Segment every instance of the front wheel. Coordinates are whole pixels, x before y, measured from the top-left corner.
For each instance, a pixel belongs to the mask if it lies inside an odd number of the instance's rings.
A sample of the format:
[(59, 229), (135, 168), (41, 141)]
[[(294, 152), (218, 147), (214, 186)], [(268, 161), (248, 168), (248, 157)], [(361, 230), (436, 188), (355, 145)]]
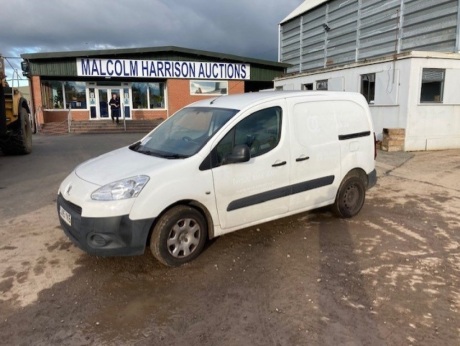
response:
[(203, 249), (207, 238), (207, 225), (204, 217), (199, 211), (189, 206), (181, 205), (172, 208), (162, 215), (157, 223), (154, 227), (150, 243), (150, 249), (155, 258), (165, 265), (175, 267), (191, 261), (197, 257)]
[(366, 189), (364, 183), (362, 179), (356, 176), (350, 176), (345, 178), (341, 184), (337, 194), (336, 199), (332, 207), (333, 212), (338, 216), (344, 218), (350, 218), (358, 214), (362, 207), (364, 203), (365, 199), (365, 193)]

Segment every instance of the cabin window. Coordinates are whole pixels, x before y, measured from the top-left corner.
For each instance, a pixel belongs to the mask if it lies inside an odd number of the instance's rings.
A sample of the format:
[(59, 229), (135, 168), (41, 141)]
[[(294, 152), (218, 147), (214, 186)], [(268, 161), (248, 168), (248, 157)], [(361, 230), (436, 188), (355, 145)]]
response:
[(422, 74), (422, 82), (420, 103), (443, 103), (443, 93), (445, 74), (445, 69), (440, 69), (424, 68)]
[(374, 104), (375, 96), (375, 73), (371, 73), (373, 74), (367, 74), (361, 75), (361, 93), (366, 99), (369, 105), (370, 104)]
[(319, 80), (317, 81), (316, 82), (316, 90), (328, 90), (328, 80)]

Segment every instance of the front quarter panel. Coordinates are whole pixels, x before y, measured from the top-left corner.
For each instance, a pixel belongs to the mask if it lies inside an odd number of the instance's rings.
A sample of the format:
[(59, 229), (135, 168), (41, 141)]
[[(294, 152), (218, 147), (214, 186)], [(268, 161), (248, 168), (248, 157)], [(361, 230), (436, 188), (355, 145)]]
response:
[(130, 211), (134, 202), (134, 199), (128, 199), (112, 201), (96, 201), (91, 198), (91, 194), (101, 186), (93, 184), (86, 181), (77, 176), (74, 171), (66, 177), (60, 186), (59, 191), (65, 200), (70, 202), (82, 208), (82, 212), (81, 216), (86, 217), (91, 217), (95, 218), (102, 217), (111, 217), (125, 215), (129, 214)]
[(195, 201), (201, 204), (206, 208), (212, 217), (213, 221), (217, 220), (217, 213), (215, 209), (215, 200), (211, 170), (200, 171), (199, 168), (202, 158), (197, 155), (188, 159), (178, 161), (161, 170), (154, 172), (151, 176), (150, 180), (136, 199), (132, 208), (130, 215), (130, 219), (135, 220), (158, 217), (162, 212), (172, 205), (176, 204), (181, 201)]

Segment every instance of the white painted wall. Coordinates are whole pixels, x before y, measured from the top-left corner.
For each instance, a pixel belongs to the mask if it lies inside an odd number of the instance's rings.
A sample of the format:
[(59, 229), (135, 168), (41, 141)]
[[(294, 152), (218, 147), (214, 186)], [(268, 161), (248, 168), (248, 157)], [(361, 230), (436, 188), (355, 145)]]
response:
[[(411, 63), (410, 82), (413, 87), (409, 97), (408, 121), (407, 122), (405, 148), (408, 151), (423, 150), (435, 150), (456, 148), (460, 148), (460, 60), (442, 59), (432, 59), (412, 58)], [(430, 104), (424, 103), (420, 103), (420, 98), (422, 79), (422, 72), (423, 68), (439, 68), (446, 69), (443, 103), (441, 104), (434, 103)]]
[[(282, 87), (286, 90), (302, 90), (302, 84), (312, 83), (316, 89), (316, 81), (326, 79), (333, 81), (332, 86), (334, 90), (341, 89), (345, 91), (360, 92), (360, 75), (370, 73), (376, 73), (376, 79), (375, 102), (370, 107), (376, 133), (378, 139), (382, 139), (383, 128), (406, 128), (405, 150), (409, 151), (460, 148), (460, 56), (453, 59), (452, 57), (440, 58), (438, 53), (430, 57), (428, 52), (424, 57), (412, 57), (369, 64), (363, 64), (339, 70), (320, 71), (274, 80), (275, 87)], [(420, 103), (420, 99), (423, 68), (441, 68), (446, 69), (443, 104)]]

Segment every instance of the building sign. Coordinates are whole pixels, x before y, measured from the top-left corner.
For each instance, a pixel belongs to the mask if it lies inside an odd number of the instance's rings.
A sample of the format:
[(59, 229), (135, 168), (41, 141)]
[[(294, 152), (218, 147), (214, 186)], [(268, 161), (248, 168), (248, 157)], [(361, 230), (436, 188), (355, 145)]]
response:
[(126, 78), (130, 77), (143, 78), (175, 78), (198, 79), (250, 80), (250, 65), (248, 64), (209, 62), (164, 61), (150, 60), (110, 59), (103, 59), (83, 58), (77, 60), (77, 72), (78, 76), (93, 77), (122, 77)]

